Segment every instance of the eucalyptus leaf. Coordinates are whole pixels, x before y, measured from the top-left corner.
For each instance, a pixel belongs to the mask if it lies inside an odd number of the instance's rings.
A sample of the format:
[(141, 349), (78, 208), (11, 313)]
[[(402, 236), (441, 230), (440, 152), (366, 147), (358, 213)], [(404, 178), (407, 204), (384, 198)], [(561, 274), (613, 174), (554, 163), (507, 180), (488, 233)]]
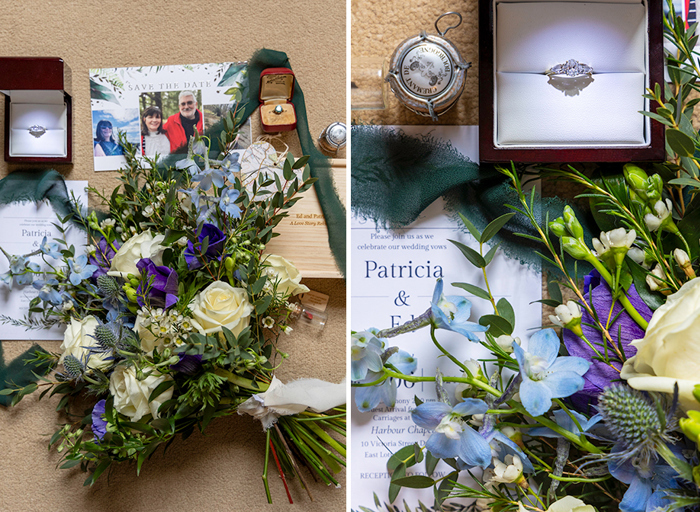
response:
[(392, 479), (392, 484), (410, 488), (419, 489), (431, 487), (436, 482), (431, 478), (426, 476), (420, 475), (414, 475), (401, 478)]
[(484, 258), (477, 252), (469, 247), (459, 242), (452, 240), (448, 240), (458, 247), (464, 256), (475, 266), (479, 268), (484, 268), (486, 265)]
[(489, 241), (492, 237), (496, 235), (515, 214), (514, 212), (505, 214), (497, 218), (488, 224), (484, 230), (481, 236), (480, 243), (485, 243)]
[(674, 128), (668, 128), (666, 131), (666, 139), (671, 149), (678, 155), (682, 157), (689, 157), (694, 155), (695, 151), (695, 142), (691, 137), (679, 130)]
[(488, 292), (477, 286), (466, 283), (462, 283), (456, 282), (458, 283), (452, 283), (452, 287), (453, 286), (460, 288), (475, 296), (486, 300), (490, 300), (490, 296)]
[(513, 331), (513, 327), (508, 320), (498, 315), (484, 315), (479, 320), (479, 324), (483, 326), (489, 326), (488, 333), (489, 333), (496, 337), (504, 334), (511, 335)]
[(462, 222), (478, 243), (480, 241), (481, 235), (477, 228), (473, 224), (470, 220), (466, 218), (463, 214), (459, 213), (459, 216)]

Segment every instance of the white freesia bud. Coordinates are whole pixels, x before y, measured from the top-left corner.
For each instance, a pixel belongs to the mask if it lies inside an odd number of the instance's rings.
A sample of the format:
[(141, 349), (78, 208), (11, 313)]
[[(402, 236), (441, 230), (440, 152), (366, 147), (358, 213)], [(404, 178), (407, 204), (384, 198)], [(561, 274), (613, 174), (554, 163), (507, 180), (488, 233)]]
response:
[(519, 345), (521, 345), (521, 341), (519, 337), (512, 337), (508, 335), (501, 335), (495, 339), (496, 344), (503, 350), (507, 353), (512, 353), (513, 349), (512, 345), (514, 341)]
[(697, 276), (696, 275), (692, 267), (692, 265), (688, 255), (685, 251), (679, 248), (676, 248), (673, 253), (674, 258), (679, 266), (684, 272), (688, 278), (693, 279)]
[(96, 246), (91, 244), (89, 244), (85, 246), (85, 250), (86, 254), (90, 255), (94, 255), (96, 251)]
[(522, 479), (523, 467), (521, 459), (516, 455), (507, 455), (503, 461), (496, 459), (493, 460), (494, 468), (492, 481), (500, 483), (515, 483)]
[(652, 271), (651, 274), (646, 276), (646, 282), (649, 287), (651, 291), (656, 291), (662, 286), (664, 286), (664, 281), (666, 276), (664, 270), (658, 263)]
[(645, 263), (646, 257), (646, 253), (642, 249), (635, 247), (631, 247), (627, 254), (632, 260), (643, 267), (648, 269), (650, 267)]
[(579, 324), (582, 314), (579, 305), (575, 302), (570, 300), (565, 304), (561, 304), (555, 308), (555, 315), (550, 315), (549, 317), (551, 322), (561, 327), (569, 327), (570, 324), (574, 323), (578, 320)]
[[(470, 359), (465, 361), (464, 360), (464, 364), (474, 378), (484, 377), (482, 372), (478, 361), (474, 359)], [(455, 397), (458, 402), (461, 402), (464, 398), (464, 392), (472, 389), (472, 385), (464, 383), (458, 383), (455, 389)], [(467, 377), (466, 376), (465, 372), (463, 372), (463, 376)]]
[[(475, 503), (475, 510), (481, 512), (490, 512), (492, 504), (494, 503), (494, 499), (490, 498), (478, 498)], [(482, 477), (484, 489), (489, 492), (493, 492), (494, 490), (495, 484), (492, 482), (494, 473), (492, 469), (486, 469), (483, 473), (483, 477)]]
[(645, 215), (644, 220), (649, 230), (654, 231), (658, 229), (664, 221), (671, 215), (672, 204), (669, 198), (664, 201), (660, 200), (655, 203), (654, 208), (656, 215), (649, 213)]

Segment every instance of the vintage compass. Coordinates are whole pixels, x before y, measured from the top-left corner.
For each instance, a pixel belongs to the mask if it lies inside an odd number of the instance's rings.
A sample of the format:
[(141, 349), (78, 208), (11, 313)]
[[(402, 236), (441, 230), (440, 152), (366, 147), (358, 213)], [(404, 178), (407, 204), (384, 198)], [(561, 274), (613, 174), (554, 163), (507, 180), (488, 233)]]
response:
[[(438, 35), (429, 35), (424, 31), (403, 41), (395, 50), (390, 59), (388, 74), (385, 79), (400, 102), (417, 114), (428, 116), (435, 120), (455, 104), (462, 92), (465, 84), (467, 70), (472, 64), (464, 61), (454, 44), (443, 36), (451, 29), (456, 28), (462, 23), (462, 16), (455, 12), (447, 12), (438, 17), (434, 25)], [(455, 25), (447, 27), (444, 31), (440, 31), (438, 24), (441, 19), (450, 15), (459, 16), (459, 22)]]

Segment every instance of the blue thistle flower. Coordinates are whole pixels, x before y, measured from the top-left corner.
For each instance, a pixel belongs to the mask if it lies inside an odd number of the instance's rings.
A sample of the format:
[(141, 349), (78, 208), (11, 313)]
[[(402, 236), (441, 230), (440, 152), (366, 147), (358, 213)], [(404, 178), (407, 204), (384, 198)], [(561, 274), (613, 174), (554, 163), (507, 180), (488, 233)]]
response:
[(660, 395), (646, 395), (623, 384), (612, 384), (599, 396), (598, 409), (616, 443), (610, 453), (606, 458), (610, 475), (629, 486), (619, 507), (622, 512), (643, 512), (668, 505), (667, 490), (679, 487), (677, 480), (678, 472), (663, 460), (659, 460), (659, 451), (674, 452), (672, 456), (682, 461), (686, 460), (672, 444), (671, 432), (675, 426), (674, 416), (678, 399), (676, 387), (672, 404), (668, 408)]

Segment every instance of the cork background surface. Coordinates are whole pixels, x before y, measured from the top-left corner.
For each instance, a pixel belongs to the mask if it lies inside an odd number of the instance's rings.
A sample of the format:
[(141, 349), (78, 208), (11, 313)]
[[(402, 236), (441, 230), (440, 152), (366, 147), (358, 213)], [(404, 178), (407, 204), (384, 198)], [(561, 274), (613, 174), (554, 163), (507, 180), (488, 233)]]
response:
[[(316, 138), (329, 123), (345, 119), (346, 47), (346, 2), (322, 2), (318, 0), (237, 2), (169, 1), (165, 0), (105, 2), (86, 0), (15, 0), (4, 2), (0, 14), (0, 52), (4, 56), (60, 56), (71, 69), (74, 125), (73, 164), (54, 167), (67, 179), (87, 180), (99, 189), (111, 190), (117, 185), (114, 172), (93, 172), (92, 134), (88, 68), (206, 63), (245, 60), (262, 47), (286, 52), (305, 96), (311, 133)], [(314, 502), (310, 501), (296, 481), (290, 483), (295, 505), (289, 505), (277, 472), (271, 466), (269, 479), (274, 505), (266, 504), (262, 481), (265, 438), (260, 425), (248, 417), (234, 416), (213, 421), (205, 436), (196, 433), (184, 441), (177, 439), (164, 457), (160, 449), (136, 477), (135, 465), (120, 465), (90, 488), (82, 485), (86, 475), (76, 470), (57, 470), (58, 454), (47, 450), (48, 440), (60, 419), (54, 410), (58, 400), (29, 397), (13, 409), (0, 408), (0, 511), (22, 512), (50, 510), (58, 512), (105, 511), (241, 511), (264, 510), (345, 511), (345, 474), (340, 473), (341, 489), (313, 486)], [(330, 295), (328, 324), (320, 334), (300, 325), (292, 335), (281, 340), (280, 349), (293, 355), (276, 374), (283, 382), (308, 376), (338, 382), (345, 376), (345, 283), (339, 279), (311, 279), (304, 281), (311, 289)], [(31, 346), (26, 341), (3, 342), (6, 360), (11, 360)], [(281, 138), (297, 156), (301, 154), (296, 132), (286, 132)], [(18, 169), (37, 169), (41, 167), (0, 162), (0, 178)], [(253, 137), (261, 132), (257, 111), (253, 115)], [(60, 342), (41, 342), (47, 350), (58, 351)], [(4, 102), (0, 102), (0, 116), (4, 116)], [(0, 123), (0, 141), (4, 134)]]
[[(446, 33), (445, 37), (452, 41), (460, 52), (464, 60), (472, 64), (468, 71), (464, 90), (456, 105), (441, 116), (436, 124), (453, 125), (478, 125), (478, 2), (473, 0), (418, 0), (410, 2), (402, 2), (395, 0), (378, 2), (366, 0), (351, 0), (351, 62), (360, 57), (389, 59), (394, 50), (403, 40), (418, 35), (422, 29), (429, 34), (436, 34), (435, 21), (443, 13), (454, 11), (460, 13), (463, 20), (460, 26)], [(402, 106), (391, 92), (389, 91), (387, 109), (381, 110), (353, 111), (351, 117), (354, 124), (403, 125), (415, 125), (432, 124), (430, 118), (416, 114)], [(439, 26), (441, 30), (455, 23), (456, 17), (451, 16), (441, 19)]]

